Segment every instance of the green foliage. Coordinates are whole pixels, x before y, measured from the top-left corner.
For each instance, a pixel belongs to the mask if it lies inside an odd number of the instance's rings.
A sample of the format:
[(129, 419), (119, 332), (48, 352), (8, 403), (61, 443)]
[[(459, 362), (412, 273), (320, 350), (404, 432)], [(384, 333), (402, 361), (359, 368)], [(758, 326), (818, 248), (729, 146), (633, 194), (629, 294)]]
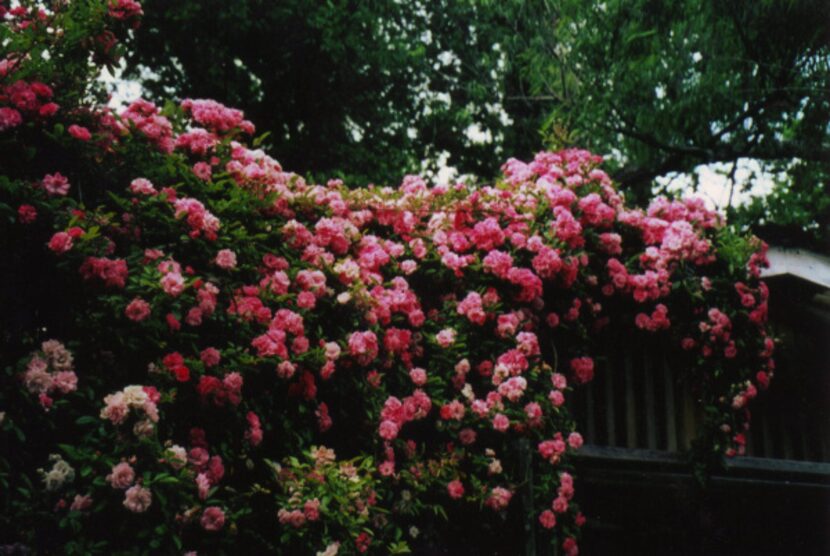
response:
[(540, 3), (540, 17), (556, 24), (545, 32), (549, 39), (530, 42), (526, 53), (527, 77), (533, 84), (534, 98), (545, 105), (549, 114), (545, 126), (548, 142), (555, 145), (576, 143), (601, 153), (614, 154), (615, 176), (632, 199), (650, 198), (653, 178), (672, 172), (690, 172), (697, 165), (718, 162), (734, 163), (740, 158), (757, 158), (765, 169), (774, 173), (784, 170), (786, 175), (768, 200), (759, 199), (741, 222), (750, 223), (766, 213), (766, 220), (794, 229), (796, 238), (817, 240), (828, 235), (826, 200), (830, 193), (827, 177), (830, 166), (830, 140), (827, 123), (830, 118), (830, 51), (825, 0), (744, 0), (727, 2), (690, 0), (612, 0), (601, 2), (553, 0)]
[[(289, 0), (280, 2), (203, 0), (144, 1), (146, 16), (136, 34), (135, 51), (128, 56), (129, 74), (140, 77), (152, 96), (163, 98), (173, 92), (181, 97), (210, 98), (244, 109), (247, 117), (272, 134), (267, 138), (277, 159), (286, 167), (316, 178), (345, 177), (350, 182), (395, 183), (405, 174), (435, 169), (442, 152), (450, 153), (447, 162), (466, 173), (493, 177), (504, 153), (525, 157), (538, 150), (542, 108), (532, 103), (511, 101), (527, 86), (513, 61), (514, 44), (529, 22), (521, 17), (523, 2), (425, 1), (406, 2)], [(491, 137), (483, 142), (472, 141), (465, 133), (472, 125)]]

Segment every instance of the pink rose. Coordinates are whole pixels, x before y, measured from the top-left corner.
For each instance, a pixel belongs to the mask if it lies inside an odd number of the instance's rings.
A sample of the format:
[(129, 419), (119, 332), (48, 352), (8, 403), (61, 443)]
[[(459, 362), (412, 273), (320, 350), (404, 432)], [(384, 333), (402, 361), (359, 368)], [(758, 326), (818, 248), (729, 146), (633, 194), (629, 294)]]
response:
[(198, 495), (200, 500), (205, 500), (208, 496), (211, 484), (206, 474), (204, 473), (199, 473), (194, 481), (196, 482)]
[(212, 347), (208, 347), (200, 353), (200, 358), (203, 363), (206, 367), (211, 367), (217, 365), (221, 360), (221, 353), (216, 349)]
[(67, 196), (70, 186), (68, 179), (58, 172), (54, 173), (56, 174), (47, 175), (41, 180), (41, 184), (46, 191), (51, 196)]
[(422, 368), (415, 367), (410, 370), (409, 373), (410, 378), (415, 386), (423, 386), (427, 381), (427, 376), (426, 371)]
[(235, 268), (237, 264), (237, 258), (235, 252), (229, 249), (221, 249), (217, 254), (215, 260), (216, 265), (223, 269), (229, 270)]
[(455, 329), (447, 328), (440, 331), (436, 336), (436, 340), (441, 347), (447, 348), (455, 342), (456, 334)]
[(57, 254), (61, 254), (69, 251), (73, 246), (73, 239), (67, 232), (57, 232), (52, 237), (48, 243), (48, 248)]
[(126, 489), (132, 485), (135, 479), (135, 473), (132, 467), (127, 462), (121, 462), (112, 468), (111, 473), (106, 478), (112, 487), (118, 489)]
[(508, 417), (503, 414), (499, 413), (492, 419), (492, 424), (494, 429), (500, 432), (504, 432), (508, 430), (510, 426), (510, 422)]
[(448, 493), (451, 498), (456, 499), (460, 499), (464, 494), (465, 490), (463, 485), (460, 480), (456, 479), (447, 484), (447, 489)]
[(20, 222), (24, 224), (28, 224), (32, 223), (36, 220), (37, 216), (37, 212), (35, 208), (31, 205), (27, 204), (19, 205), (18, 212), (18, 217)]
[(91, 134), (89, 130), (85, 127), (73, 124), (69, 126), (68, 131), (73, 137), (77, 139), (85, 142), (91, 140)]
[(583, 384), (591, 381), (594, 375), (594, 362), (592, 358), (588, 357), (578, 357), (580, 358), (575, 358), (570, 361), (570, 366), (578, 383)]
[(366, 365), (376, 358), (378, 353), (378, 342), (377, 337), (373, 331), (365, 331), (363, 332), (355, 332), (350, 335), (348, 343), (350, 354), (356, 358), (361, 365)]
[(152, 494), (150, 490), (137, 485), (127, 488), (123, 505), (130, 511), (136, 513), (143, 513), (149, 508), (152, 502)]
[(554, 500), (552, 504), (552, 508), (555, 513), (561, 514), (567, 511), (568, 507), (568, 500), (560, 495)]
[(131, 321), (138, 322), (145, 320), (150, 315), (151, 311), (150, 304), (144, 300), (138, 297), (137, 297), (129, 303), (125, 309), (125, 314)]
[(502, 487), (494, 487), (492, 490), (490, 495), (485, 502), (487, 506), (496, 511), (501, 510), (507, 507), (512, 497), (512, 492)]
[(70, 506), (70, 511), (83, 511), (91, 507), (93, 500), (91, 496), (87, 495), (83, 495), (77, 494), (74, 498), (72, 503)]
[(572, 449), (579, 449), (583, 444), (583, 439), (580, 433), (576, 432), (572, 432), (568, 437), (568, 443)]
[(218, 506), (209, 506), (204, 511), (200, 520), (201, 526), (207, 531), (213, 531), (211, 532), (219, 531), (224, 526), (225, 520), (225, 514)]
[(399, 429), (398, 425), (394, 422), (390, 420), (385, 420), (380, 423), (379, 429), (379, 435), (386, 440), (391, 440), (395, 439), (398, 435)]
[(539, 517), (539, 521), (542, 526), (547, 529), (553, 528), (556, 524), (556, 517), (554, 513), (550, 510), (546, 510), (541, 513)]
[(183, 276), (177, 272), (169, 272), (163, 276), (160, 282), (163, 289), (167, 294), (173, 297), (176, 297), (184, 291), (185, 285)]
[(155, 195), (157, 191), (151, 182), (145, 178), (135, 178), (131, 183), (129, 187), (130, 191), (135, 194), (148, 195)]
[(320, 515), (319, 509), (320, 505), (320, 500), (316, 499), (309, 500), (305, 502), (303, 509), (306, 518), (310, 521), (316, 521), (319, 519)]

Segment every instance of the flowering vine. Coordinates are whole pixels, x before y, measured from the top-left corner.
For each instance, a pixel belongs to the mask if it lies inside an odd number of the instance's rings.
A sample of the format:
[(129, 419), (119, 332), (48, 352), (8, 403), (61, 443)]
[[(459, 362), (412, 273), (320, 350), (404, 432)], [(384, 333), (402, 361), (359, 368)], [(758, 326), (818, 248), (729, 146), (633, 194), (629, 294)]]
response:
[[(742, 454), (751, 401), (773, 376), (773, 342), (766, 330), (767, 288), (758, 279), (766, 248), (756, 240), (737, 236), (698, 199), (655, 199), (647, 209), (629, 208), (594, 155), (582, 150), (538, 153), (529, 163), (510, 158), (493, 184), (430, 184), (408, 175), (398, 187), (351, 188), (338, 180), (312, 185), (257, 148), (253, 126), (241, 112), (211, 100), (188, 99), (162, 108), (140, 99), (117, 114), (77, 93), (94, 76), (85, 47), (100, 60), (118, 55), (117, 34), (137, 23), (142, 7), (133, 0), (63, 4), (51, 12), (36, 8), (1, 9), (10, 49), (0, 64), (0, 140), (6, 153), (28, 148), (46, 155), (20, 158), (0, 180), (10, 257), (50, 274), (50, 282), (35, 281), (19, 293), (45, 316), (15, 344), (21, 362), (4, 376), (17, 387), (0, 397), (2, 435), (40, 434), (51, 453), (27, 449), (4, 464), (5, 478), (53, 460), (41, 483), (3, 497), (29, 520), (45, 520), (66, 533), (69, 553), (112, 553), (145, 541), (152, 550), (188, 552), (242, 546), (288, 554), (403, 553), (422, 533), (427, 515), (465, 508), (498, 517), (528, 511), (552, 544), (575, 556), (584, 519), (574, 499), (576, 481), (567, 458), (584, 443), (565, 407), (572, 389), (593, 379), (607, 330), (660, 335), (675, 347), (706, 407), (705, 439), (712, 452)], [(14, 48), (34, 41), (76, 61), (64, 68)], [(538, 481), (530, 496), (520, 503), (528, 460)], [(97, 40), (60, 32), (71, 21)], [(49, 304), (54, 287), (69, 294), (60, 305)]]

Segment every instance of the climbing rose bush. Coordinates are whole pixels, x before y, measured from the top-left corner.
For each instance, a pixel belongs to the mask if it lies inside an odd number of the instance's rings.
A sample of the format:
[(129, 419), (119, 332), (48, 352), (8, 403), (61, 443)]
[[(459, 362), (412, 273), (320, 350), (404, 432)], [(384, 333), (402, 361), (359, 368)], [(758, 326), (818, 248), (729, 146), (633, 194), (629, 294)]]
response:
[(87, 1), (1, 8), (4, 57), (0, 64), (0, 216), (3, 222), (4, 313), (0, 430), (5, 448), (0, 456), (1, 541), (45, 553), (58, 550), (72, 554), (240, 552), (331, 555), (400, 553), (451, 528), (442, 517), (472, 513), (480, 531), (519, 530), (528, 521), (564, 554), (576, 555), (584, 518), (574, 500), (576, 480), (567, 461), (584, 443), (566, 407), (572, 389), (593, 379), (609, 331), (625, 331), (630, 341), (656, 334), (678, 349), (676, 359), (705, 406), (704, 453), (742, 454), (751, 401), (773, 376), (773, 340), (766, 332), (767, 288), (758, 279), (766, 246), (735, 234), (698, 199), (657, 199), (645, 210), (629, 207), (601, 167), (601, 158), (582, 150), (540, 153), (530, 162), (509, 159), (494, 184), (430, 184), (408, 175), (398, 187), (350, 187), (339, 180), (310, 184), (263, 151), (243, 113), (211, 100), (190, 99), (162, 106), (140, 99), (117, 113), (107, 108), (95, 80), (101, 67), (114, 65), (143, 9), (135, 0)]

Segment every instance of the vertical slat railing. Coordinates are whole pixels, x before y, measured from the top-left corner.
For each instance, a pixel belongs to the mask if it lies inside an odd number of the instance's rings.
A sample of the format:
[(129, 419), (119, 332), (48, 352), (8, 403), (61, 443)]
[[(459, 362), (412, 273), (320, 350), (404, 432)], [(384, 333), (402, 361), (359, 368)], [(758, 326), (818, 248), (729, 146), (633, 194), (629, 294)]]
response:
[(655, 377), (653, 372), (652, 359), (649, 355), (649, 350), (645, 350), (643, 360), (643, 373), (645, 397), (646, 440), (648, 448), (653, 450), (657, 449), (656, 418), (656, 404), (654, 386)]
[(668, 451), (673, 452), (678, 451), (677, 430), (677, 410), (675, 404), (675, 382), (674, 371), (672, 365), (668, 364), (664, 350), (661, 350), (660, 359), (664, 376), (664, 387), (667, 439), (666, 437)]
[(605, 387), (606, 420), (607, 442), (607, 446), (617, 446), (616, 427), (616, 415), (615, 406), (616, 394), (614, 390), (614, 383), (616, 379), (615, 372), (618, 366), (611, 361), (616, 359), (616, 357), (610, 357), (606, 366)]
[(634, 381), (633, 361), (630, 353), (626, 353), (624, 357), (625, 387), (626, 434), (626, 443), (628, 448), (637, 448), (637, 440), (636, 403)]
[(596, 427), (595, 414), (596, 410), (595, 405), (593, 388), (587, 387), (585, 396), (587, 416), (586, 417), (586, 431), (587, 441), (592, 444), (596, 442)]

